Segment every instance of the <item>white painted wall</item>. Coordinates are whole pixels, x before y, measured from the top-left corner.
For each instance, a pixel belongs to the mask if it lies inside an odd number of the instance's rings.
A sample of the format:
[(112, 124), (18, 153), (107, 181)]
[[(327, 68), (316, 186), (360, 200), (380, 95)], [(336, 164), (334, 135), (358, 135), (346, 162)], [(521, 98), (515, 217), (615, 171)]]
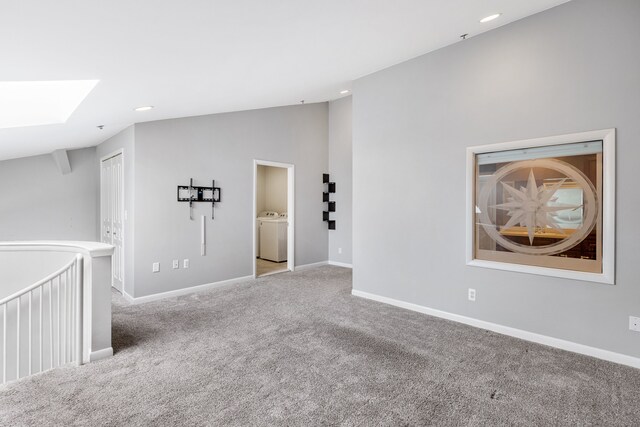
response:
[(332, 201), (336, 201), (336, 212), (330, 214), (331, 218), (336, 220), (336, 230), (329, 230), (329, 261), (348, 265), (352, 263), (352, 97), (348, 96), (329, 103), (329, 170), (331, 181), (336, 183), (336, 193), (330, 195)]
[[(326, 225), (322, 220), (322, 174), (328, 168), (327, 139), (328, 108), (326, 103), (321, 103), (142, 123), (135, 125), (135, 286), (132, 296), (139, 297), (252, 275), (254, 262), (252, 253), (255, 222), (253, 215), (253, 187), (254, 159), (295, 164), (296, 265), (327, 261), (328, 241)], [(188, 204), (176, 202), (176, 186), (187, 184), (193, 177), (195, 185), (210, 185), (212, 178), (222, 189), (222, 202), (216, 205), (215, 220), (211, 222), (211, 204), (198, 202), (194, 206), (194, 221), (190, 221)], [(200, 215), (206, 215), (207, 255), (200, 256)], [(152, 273), (152, 262), (161, 262), (160, 273)], [(181, 269), (171, 268), (172, 259), (181, 259)], [(190, 258), (190, 269), (182, 269), (182, 261)]]
[[(448, 312), (640, 358), (640, 334), (628, 330), (628, 315), (640, 315), (637, 257), (640, 252), (639, 194), (636, 175), (640, 153), (640, 78), (640, 25), (640, 2), (633, 0), (602, 1), (576, 0), (355, 81), (353, 111), (354, 231), (354, 289)], [(616, 286), (606, 285), (465, 266), (465, 148), (469, 146), (617, 127), (617, 185)], [(477, 289), (477, 302), (467, 301), (467, 288)]]
[(99, 177), (98, 171), (95, 167), (96, 157), (96, 148), (91, 148), (68, 151), (71, 173), (63, 175), (59, 170), (52, 156), (45, 155), (2, 161), (0, 163), (0, 241), (15, 240), (93, 240), (97, 238), (96, 218), (99, 201), (97, 192)]

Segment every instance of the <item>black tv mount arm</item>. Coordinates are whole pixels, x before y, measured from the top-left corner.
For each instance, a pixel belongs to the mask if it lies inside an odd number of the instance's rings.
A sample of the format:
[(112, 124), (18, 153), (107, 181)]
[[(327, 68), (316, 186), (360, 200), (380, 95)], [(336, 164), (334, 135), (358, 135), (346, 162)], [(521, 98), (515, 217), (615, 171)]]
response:
[(177, 202), (189, 202), (190, 214), (190, 219), (193, 220), (193, 202), (210, 202), (212, 206), (212, 221), (214, 218), (215, 203), (221, 202), (221, 187), (215, 187), (215, 180), (212, 180), (212, 187), (193, 186), (193, 179), (191, 178), (188, 186), (177, 186)]

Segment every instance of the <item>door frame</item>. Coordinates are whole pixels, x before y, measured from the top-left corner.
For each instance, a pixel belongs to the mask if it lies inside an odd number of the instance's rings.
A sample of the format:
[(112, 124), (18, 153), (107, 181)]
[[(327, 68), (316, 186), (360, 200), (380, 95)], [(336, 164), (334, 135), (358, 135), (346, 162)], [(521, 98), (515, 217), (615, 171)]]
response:
[(287, 168), (287, 212), (288, 216), (287, 237), (287, 269), (293, 272), (295, 269), (295, 262), (294, 258), (295, 254), (295, 165), (293, 164), (264, 160), (254, 159), (253, 172), (253, 212), (252, 221), (253, 249), (252, 253), (253, 277), (256, 278), (257, 274), (256, 264), (257, 250), (256, 242), (257, 238), (256, 226), (257, 210), (257, 176), (258, 166), (266, 166), (283, 168)]
[[(127, 218), (125, 214), (126, 211), (125, 206), (125, 194), (126, 190), (125, 173), (125, 157), (124, 148), (120, 148), (101, 157), (99, 161), (100, 181), (100, 212), (99, 235), (101, 242), (103, 221), (102, 198), (103, 181), (102, 174), (102, 163), (106, 160), (121, 155), (122, 157), (122, 192), (121, 196), (122, 216), (122, 247), (121, 249), (122, 253), (120, 262), (122, 267), (122, 295), (126, 294), (126, 276), (125, 272), (126, 248), (126, 238)], [(113, 277), (113, 271), (111, 277), (111, 287), (115, 287)]]

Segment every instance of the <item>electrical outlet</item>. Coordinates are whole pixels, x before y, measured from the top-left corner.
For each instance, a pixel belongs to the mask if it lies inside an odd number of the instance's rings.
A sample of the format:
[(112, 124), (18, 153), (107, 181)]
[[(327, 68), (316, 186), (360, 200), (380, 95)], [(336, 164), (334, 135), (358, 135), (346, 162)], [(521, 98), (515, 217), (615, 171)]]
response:
[(338, 254), (342, 254), (342, 248), (338, 248)]
[(190, 264), (189, 259), (184, 259), (183, 264), (183, 268), (185, 268), (185, 269), (189, 268)]
[(160, 271), (160, 263), (158, 262), (154, 262), (152, 265), (152, 272), (156, 273)]
[(640, 317), (629, 316), (629, 329), (633, 331), (640, 332)]
[(468, 300), (473, 301), (477, 300), (476, 299), (476, 290), (471, 288), (469, 288), (468, 291)]
[(174, 259), (172, 265), (173, 269), (178, 269), (179, 267), (179, 261), (178, 259)]

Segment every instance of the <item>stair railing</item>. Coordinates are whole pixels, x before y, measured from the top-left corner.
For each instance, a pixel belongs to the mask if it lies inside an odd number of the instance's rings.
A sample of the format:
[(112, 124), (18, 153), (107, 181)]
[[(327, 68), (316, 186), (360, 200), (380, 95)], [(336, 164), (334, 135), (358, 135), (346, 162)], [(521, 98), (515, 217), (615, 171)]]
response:
[(2, 384), (73, 362), (79, 365), (83, 364), (83, 254), (77, 254), (73, 260), (57, 271), (32, 285), (1, 300), (0, 305), (2, 316)]

